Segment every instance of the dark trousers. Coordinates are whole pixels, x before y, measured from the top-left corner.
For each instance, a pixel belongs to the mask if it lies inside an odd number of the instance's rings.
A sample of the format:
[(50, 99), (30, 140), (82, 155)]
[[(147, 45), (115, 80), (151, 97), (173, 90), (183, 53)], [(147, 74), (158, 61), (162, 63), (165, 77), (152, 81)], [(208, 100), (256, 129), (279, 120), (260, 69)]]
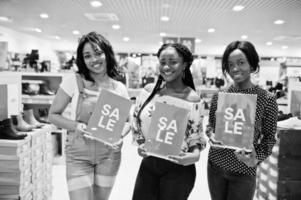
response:
[(195, 165), (184, 166), (176, 164), (166, 160), (150, 156), (143, 159), (137, 176), (132, 200), (187, 200), (189, 195), (193, 188), (195, 181), (196, 176), (196, 172)]
[(241, 174), (233, 172), (228, 172), (217, 166), (213, 164), (209, 161), (208, 163), (207, 174), (209, 189), (212, 200), (252, 200), (255, 192), (256, 184), (256, 176)]

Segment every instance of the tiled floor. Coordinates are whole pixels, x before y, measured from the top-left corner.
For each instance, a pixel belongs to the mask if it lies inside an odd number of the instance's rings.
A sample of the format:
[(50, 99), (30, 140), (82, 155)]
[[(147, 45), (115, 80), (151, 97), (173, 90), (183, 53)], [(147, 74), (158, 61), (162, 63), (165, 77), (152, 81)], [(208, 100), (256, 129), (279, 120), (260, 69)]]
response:
[[(122, 151), (122, 161), (118, 175), (112, 192), (109, 200), (130, 200), (131, 198), (136, 176), (140, 163), (141, 159), (137, 153), (137, 147), (131, 144), (131, 137), (129, 134), (125, 139)], [(208, 151), (208, 146), (201, 154), (200, 161), (196, 164), (197, 172), (197, 176), (195, 185), (193, 190), (188, 200), (210, 200), (209, 191), (208, 191), (206, 170)], [(65, 176), (65, 165), (62, 159), (58, 164), (53, 165), (53, 193), (52, 200), (69, 200), (68, 196), (66, 183)]]

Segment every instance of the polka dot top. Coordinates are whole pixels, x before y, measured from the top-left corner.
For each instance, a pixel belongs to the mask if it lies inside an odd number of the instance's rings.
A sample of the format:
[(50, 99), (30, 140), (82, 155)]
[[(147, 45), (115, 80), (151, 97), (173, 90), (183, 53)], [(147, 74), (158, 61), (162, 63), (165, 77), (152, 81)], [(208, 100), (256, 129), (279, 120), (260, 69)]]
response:
[[(275, 137), (277, 124), (277, 120), (278, 108), (275, 96), (267, 91), (263, 89), (258, 86), (254, 86), (250, 88), (246, 89), (238, 89), (232, 85), (222, 92), (232, 93), (253, 94), (257, 94), (257, 101), (255, 118), (254, 137), (253, 145), (257, 154), (257, 159), (261, 162), (269, 156), (276, 141)], [(252, 175), (256, 176), (256, 167), (249, 167), (245, 164), (237, 159), (234, 153), (234, 149), (222, 148), (213, 148), (211, 147), (209, 151), (209, 162), (222, 168), (227, 171), (236, 172), (243, 174)], [(218, 95), (217, 93), (212, 97), (209, 115), (209, 125), (214, 131), (216, 118), (215, 113), (217, 109)]]

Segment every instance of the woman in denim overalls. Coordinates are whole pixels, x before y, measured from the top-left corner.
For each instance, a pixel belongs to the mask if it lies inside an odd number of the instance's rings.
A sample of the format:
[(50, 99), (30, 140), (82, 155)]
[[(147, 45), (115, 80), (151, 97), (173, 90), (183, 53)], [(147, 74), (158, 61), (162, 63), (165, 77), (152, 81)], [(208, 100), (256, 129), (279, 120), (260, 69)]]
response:
[[(65, 78), (61, 84), (49, 112), (49, 120), (57, 126), (68, 130), (68, 135), (66, 147), (66, 170), (69, 195), (71, 200), (103, 200), (108, 199), (112, 188), (120, 165), (122, 140), (110, 147), (89, 137), (85, 137), (87, 133), (85, 131), (87, 123), (94, 109), (99, 94), (103, 88), (111, 91), (128, 98), (127, 88), (121, 83), (113, 79), (117, 73), (117, 63), (114, 57), (114, 53), (110, 44), (103, 36), (95, 32), (91, 32), (81, 38), (78, 45), (76, 63), (79, 69), (77, 74)], [(65, 118), (62, 114), (70, 101), (73, 114), (72, 119)], [(129, 123), (124, 127), (124, 133), (128, 133), (130, 129)]]

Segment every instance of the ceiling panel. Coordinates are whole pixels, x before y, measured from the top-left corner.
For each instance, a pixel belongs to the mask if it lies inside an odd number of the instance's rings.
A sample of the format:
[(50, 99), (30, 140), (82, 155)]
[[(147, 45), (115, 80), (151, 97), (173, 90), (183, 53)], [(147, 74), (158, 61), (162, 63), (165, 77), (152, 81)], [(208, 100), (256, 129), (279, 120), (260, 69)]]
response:
[[(101, 0), (102, 6), (97, 8), (92, 8), (87, 0), (0, 0), (0, 16), (8, 16), (14, 20), (10, 23), (0, 21), (0, 26), (6, 27), (42, 38), (48, 38), (52, 35), (58, 35), (64, 40), (77, 42), (78, 36), (72, 34), (72, 30), (78, 30), (83, 34), (93, 30), (103, 33), (114, 44), (115, 49), (122, 50), (127, 49), (133, 51), (155, 51), (162, 39), (158, 33), (165, 32), (167, 36), (182, 37), (193, 37), (201, 39), (201, 43), (196, 45), (198, 49), (208, 46), (222, 46), (233, 40), (240, 39), (240, 36), (244, 34), (248, 35), (248, 39), (256, 44), (264, 46), (267, 41), (272, 41), (274, 48), (279, 48), (283, 45), (287, 45), (291, 49), (301, 50), (301, 0), (295, 0), (193, 0)], [(120, 21), (92, 21), (85, 17), (85, 13), (115, 13)], [(238, 4), (244, 5), (245, 9), (240, 12), (233, 12), (232, 7)], [(39, 18), (39, 14), (43, 12), (49, 13), (50, 18), (46, 20)], [(273, 20), (282, 19), (287, 22), (282, 25), (274, 25)], [(160, 19), (161, 16), (168, 16), (171, 20), (163, 23)], [(117, 23), (122, 27), (118, 30), (113, 30), (111, 26)], [(216, 33), (210, 34), (206, 31), (211, 27), (216, 29)], [(36, 27), (40, 28), (43, 33), (37, 33), (31, 30)], [(130, 37), (130, 41), (126, 43), (121, 40), (125, 36)]]

